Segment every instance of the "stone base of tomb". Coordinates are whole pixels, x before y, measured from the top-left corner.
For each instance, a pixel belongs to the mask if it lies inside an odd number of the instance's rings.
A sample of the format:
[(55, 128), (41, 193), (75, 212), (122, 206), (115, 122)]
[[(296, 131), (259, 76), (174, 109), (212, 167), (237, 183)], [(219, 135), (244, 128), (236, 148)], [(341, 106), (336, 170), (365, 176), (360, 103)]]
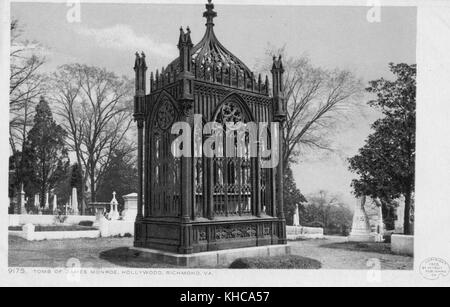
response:
[(178, 218), (148, 218), (136, 221), (135, 226), (135, 236), (134, 247), (139, 248), (143, 248), (181, 254), (192, 254), (224, 250), (287, 244), (285, 221), (279, 218), (263, 215), (260, 217), (249, 216), (245, 217), (218, 217), (213, 220), (203, 218), (199, 218), (186, 224)]
[(250, 257), (270, 257), (290, 255), (291, 254), (291, 250), (290, 246), (284, 245), (273, 245), (269, 246), (255, 247), (237, 249), (214, 251), (188, 255), (184, 255), (156, 250), (141, 248), (130, 248), (137, 253), (137, 257), (142, 257), (152, 262), (168, 264), (189, 268), (202, 267), (228, 267), (235, 259)]

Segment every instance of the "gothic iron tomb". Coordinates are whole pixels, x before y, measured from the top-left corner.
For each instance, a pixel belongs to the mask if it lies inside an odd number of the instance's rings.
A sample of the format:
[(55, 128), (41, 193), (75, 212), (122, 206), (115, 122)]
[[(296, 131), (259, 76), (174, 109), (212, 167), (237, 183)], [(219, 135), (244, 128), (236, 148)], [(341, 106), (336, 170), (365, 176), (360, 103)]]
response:
[[(146, 90), (146, 74), (147, 68), (145, 55), (136, 55), (135, 71), (136, 75), (135, 118), (138, 128), (138, 156), (139, 186), (138, 213), (135, 226), (135, 247), (153, 249), (181, 254), (186, 254), (246, 247), (286, 244), (286, 224), (283, 206), (283, 166), (281, 161), (276, 168), (262, 168), (260, 156), (227, 157), (217, 156), (209, 158), (204, 155), (178, 158), (172, 155), (171, 144), (179, 136), (170, 133), (174, 122), (187, 122), (194, 129), (194, 115), (199, 114), (203, 116), (203, 123), (216, 122), (224, 125), (228, 122), (280, 122), (279, 137), (283, 137), (283, 125), (286, 119), (286, 104), (284, 99), (282, 78), (284, 69), (280, 58), (274, 58), (272, 72), (272, 89), (269, 88), (269, 79), (258, 77), (241, 61), (219, 42), (214, 32), (214, 18), (218, 16), (210, 0), (204, 15), (207, 21), (205, 36), (195, 47), (191, 40), (190, 31), (181, 29), (178, 45), (179, 57), (165, 68), (150, 77), (150, 95)], [(282, 158), (283, 143), (279, 141), (279, 148), (274, 148)]]

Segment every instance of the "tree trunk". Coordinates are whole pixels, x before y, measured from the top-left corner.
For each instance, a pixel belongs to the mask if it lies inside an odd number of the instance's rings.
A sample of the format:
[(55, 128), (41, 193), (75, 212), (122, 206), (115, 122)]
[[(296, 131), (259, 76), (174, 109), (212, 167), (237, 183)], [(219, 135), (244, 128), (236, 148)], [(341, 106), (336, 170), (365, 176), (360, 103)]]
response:
[(92, 165), (91, 167), (90, 178), (91, 196), (91, 201), (92, 203), (96, 202), (96, 198), (95, 183), (95, 166)]
[(40, 192), (40, 207), (42, 210), (45, 206), (46, 200), (46, 190), (45, 185), (44, 183), (41, 187)]
[(410, 235), (412, 234), (411, 223), (411, 218), (410, 220), (411, 215), (412, 197), (412, 193), (410, 189), (405, 194), (405, 201), (404, 220), (404, 234), (406, 235)]
[[(81, 204), (81, 214), (82, 216), (86, 215), (86, 203), (85, 198), (86, 188), (85, 190), (87, 180), (86, 171), (83, 174), (83, 165), (80, 156), (79, 152), (78, 151), (76, 152), (78, 167), (80, 168), (81, 176), (83, 179), (82, 181), (80, 195), (78, 195), (79, 200), (80, 198)], [(72, 192), (71, 190), (70, 193)]]
[(43, 156), (41, 164), (42, 178), (41, 177), (42, 182), (40, 192), (40, 207), (43, 208), (45, 207), (46, 195), (46, 183), (47, 185), (46, 176), (45, 159)]

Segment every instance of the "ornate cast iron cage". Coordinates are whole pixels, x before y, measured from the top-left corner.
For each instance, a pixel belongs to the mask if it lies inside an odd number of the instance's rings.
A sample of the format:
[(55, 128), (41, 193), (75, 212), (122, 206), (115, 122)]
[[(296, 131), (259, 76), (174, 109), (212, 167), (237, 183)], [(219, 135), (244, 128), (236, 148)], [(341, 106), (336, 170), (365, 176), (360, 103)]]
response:
[[(272, 89), (269, 88), (269, 78), (256, 77), (251, 70), (219, 42), (214, 32), (214, 18), (218, 16), (209, 0), (204, 15), (207, 20), (205, 37), (196, 45), (192, 44), (189, 27), (186, 32), (181, 28), (178, 46), (180, 56), (168, 66), (150, 77), (150, 95), (146, 90), (146, 59), (144, 54), (136, 54), (135, 70), (136, 74), (135, 119), (138, 126), (138, 154), (139, 186), (138, 213), (135, 229), (135, 246), (186, 254), (225, 249), (267, 245), (286, 244), (286, 229), (283, 205), (283, 166), (281, 162), (273, 169), (262, 168), (259, 156), (251, 157), (247, 148), (237, 157), (216, 156), (209, 158), (202, 153), (188, 157), (174, 158), (170, 147), (177, 136), (170, 133), (174, 122), (187, 122), (194, 129), (194, 115), (199, 114), (203, 119), (202, 123), (215, 122), (225, 125), (230, 122), (280, 122), (279, 137), (283, 138), (283, 125), (286, 119), (286, 104), (283, 95), (282, 75), (284, 71), (281, 58), (275, 58), (272, 70)], [(283, 142), (279, 142), (278, 154), (283, 157)]]

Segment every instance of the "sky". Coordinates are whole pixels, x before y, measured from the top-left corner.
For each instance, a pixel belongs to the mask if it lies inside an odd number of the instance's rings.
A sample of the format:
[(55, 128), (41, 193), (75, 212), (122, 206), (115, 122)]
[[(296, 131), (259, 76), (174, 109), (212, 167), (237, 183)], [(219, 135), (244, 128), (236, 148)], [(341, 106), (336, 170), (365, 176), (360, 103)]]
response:
[[(410, 7), (382, 7), (380, 23), (369, 23), (367, 17), (369, 7), (253, 6), (215, 5), (218, 16), (215, 20), (215, 32), (222, 44), (252, 68), (267, 58), (266, 51), (269, 46), (284, 47), (289, 57), (308, 56), (313, 64), (328, 69), (349, 69), (365, 83), (380, 78), (392, 78), (388, 68), (388, 62), (416, 64), (416, 37), (417, 9)], [(202, 38), (205, 30), (204, 5), (108, 4), (81, 4), (81, 22), (69, 22), (67, 16), (70, 9), (63, 3), (13, 3), (11, 7), (12, 18), (18, 19), (23, 29), (23, 38), (41, 43), (43, 52), (48, 60), (44, 68), (49, 73), (62, 64), (79, 63), (104, 67), (118, 74), (133, 77), (134, 55), (137, 50), (146, 52), (149, 72), (165, 66), (178, 56), (177, 46), (180, 26), (190, 26), (194, 44)], [(348, 171), (347, 158), (355, 155), (370, 133), (370, 124), (380, 116), (377, 112), (367, 110), (364, 115), (357, 113), (350, 119), (346, 129), (339, 130), (334, 139), (335, 146), (339, 148), (339, 152), (325, 155), (317, 152), (311, 152), (302, 156), (300, 163), (293, 167), (295, 179), (302, 192), (307, 195), (323, 190), (339, 195), (352, 206), (354, 202), (350, 185), (354, 175)]]

